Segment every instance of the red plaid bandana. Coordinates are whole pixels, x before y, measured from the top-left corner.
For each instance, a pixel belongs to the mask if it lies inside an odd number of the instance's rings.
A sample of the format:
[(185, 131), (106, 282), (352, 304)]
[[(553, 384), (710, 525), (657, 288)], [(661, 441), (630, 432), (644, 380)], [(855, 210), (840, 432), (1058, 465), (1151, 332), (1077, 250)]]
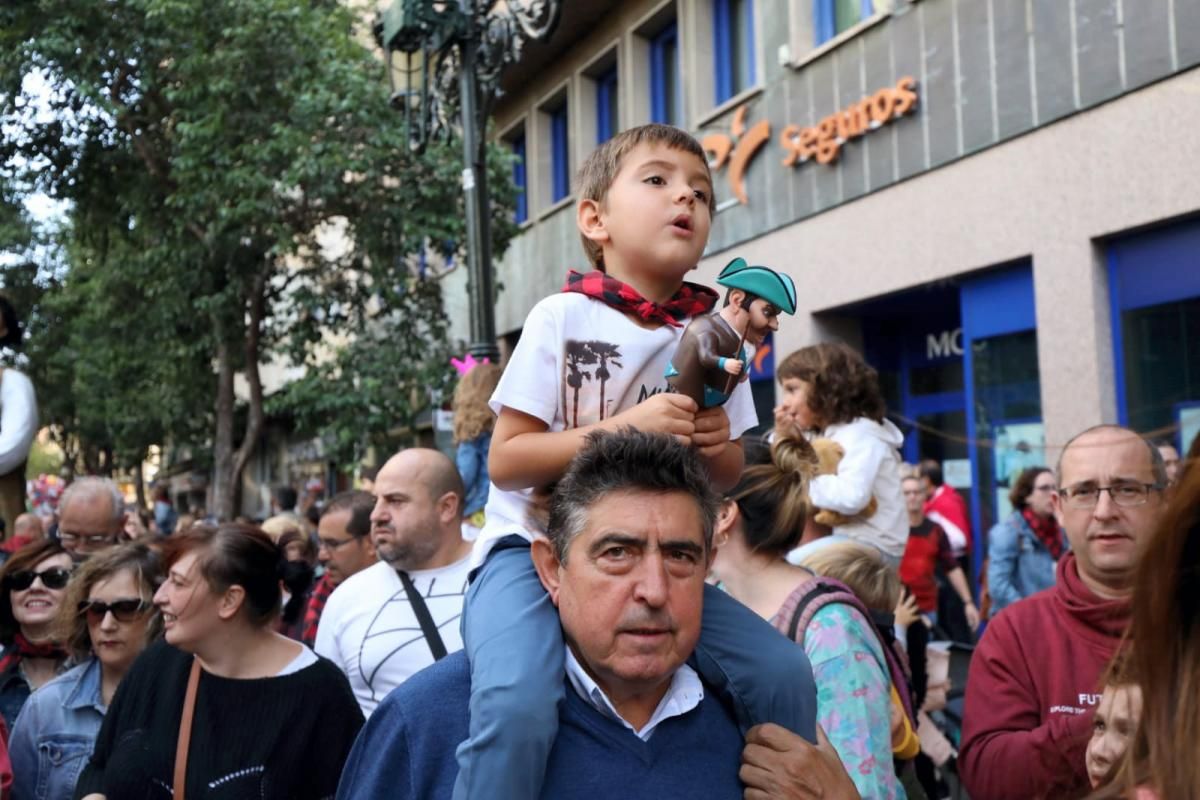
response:
[(4, 672), (24, 658), (63, 659), (67, 658), (67, 653), (60, 642), (52, 642), (32, 643), (22, 633), (15, 633), (13, 644), (6, 651), (0, 662), (0, 673)]
[(665, 303), (656, 303), (646, 299), (630, 286), (598, 270), (585, 273), (570, 270), (562, 292), (576, 292), (597, 300), (621, 312), (635, 315), (643, 320), (663, 322), (673, 327), (682, 327), (683, 320), (711, 311), (719, 296), (713, 289), (694, 283), (684, 282), (678, 291)]
[(335, 587), (330, 582), (328, 574), (324, 574), (312, 589), (305, 615), (302, 636), (302, 641), (310, 647), (314, 645), (320, 618), (327, 601)]

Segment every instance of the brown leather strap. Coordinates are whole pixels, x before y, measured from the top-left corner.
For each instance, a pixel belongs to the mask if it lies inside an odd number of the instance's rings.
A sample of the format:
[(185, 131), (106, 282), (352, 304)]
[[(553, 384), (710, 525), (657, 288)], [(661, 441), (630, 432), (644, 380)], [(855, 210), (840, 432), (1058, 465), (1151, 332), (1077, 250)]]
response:
[(187, 763), (197, 691), (201, 668), (198, 659), (194, 658), (188, 681), (178, 735), (173, 784), (173, 794), (174, 800), (184, 800)]

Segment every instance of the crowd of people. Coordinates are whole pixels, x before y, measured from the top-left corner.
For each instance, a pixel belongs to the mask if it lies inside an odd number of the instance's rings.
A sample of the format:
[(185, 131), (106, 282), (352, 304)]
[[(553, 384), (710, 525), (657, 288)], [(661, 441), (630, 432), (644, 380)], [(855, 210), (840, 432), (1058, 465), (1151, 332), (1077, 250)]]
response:
[[(1060, 448), (1056, 465), (1027, 468), (1011, 482), (1011, 511), (976, 539), (965, 502), (934, 461), (906, 465), (874, 371), (850, 346), (822, 342), (779, 359), (780, 400), (771, 430), (760, 437), (746, 375), (755, 344), (789, 312), (788, 279), (758, 266), (722, 272), (726, 306), (708, 322), (745, 349), (711, 363), (723, 392), (664, 392), (685, 322), (715, 309), (719, 295), (683, 279), (703, 253), (714, 207), (705, 152), (683, 131), (653, 124), (619, 134), (596, 151), (581, 169), (577, 221), (593, 270), (535, 306), (506, 365), (466, 364), (454, 399), (456, 459), (434, 449), (404, 448), (387, 459), (363, 488), (339, 493), (298, 514), (296, 490), (281, 486), (269, 520), (213, 520), (177, 512), (164, 490), (144, 513), (130, 508), (112, 480), (85, 476), (68, 485), (50, 522), (20, 513), (0, 552), (0, 792), (16, 800), (200, 797), (285, 800), (617, 798), (930, 798), (1200, 798), (1200, 769), (1189, 756), (1200, 716), (1196, 576), (1200, 569), (1200, 469), (1171, 449), (1114, 424), (1085, 429)], [(971, 654), (966, 685), (951, 685), (938, 639)], [(986, 566), (974, 581), (972, 547), (979, 543)], [(598, 365), (594, 380), (577, 369), (584, 359)]]

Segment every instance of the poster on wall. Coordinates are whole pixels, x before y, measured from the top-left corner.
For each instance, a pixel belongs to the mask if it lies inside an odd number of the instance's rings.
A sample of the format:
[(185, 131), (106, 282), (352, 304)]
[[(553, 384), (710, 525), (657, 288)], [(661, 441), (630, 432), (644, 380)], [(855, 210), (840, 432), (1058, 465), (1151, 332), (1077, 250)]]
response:
[(1178, 407), (1177, 413), (1180, 438), (1180, 453), (1185, 455), (1192, 443), (1200, 433), (1200, 404), (1195, 405)]
[(1040, 420), (996, 424), (993, 427), (994, 474), (997, 487), (1010, 487), (1024, 469), (1045, 464), (1045, 449), (1044, 426)]

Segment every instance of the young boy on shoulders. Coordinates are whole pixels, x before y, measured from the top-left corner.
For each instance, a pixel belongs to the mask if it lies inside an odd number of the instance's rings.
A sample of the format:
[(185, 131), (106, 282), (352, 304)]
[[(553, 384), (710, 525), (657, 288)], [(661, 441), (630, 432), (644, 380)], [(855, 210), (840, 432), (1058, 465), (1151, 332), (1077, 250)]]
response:
[[(558, 703), (563, 696), (565, 649), (557, 614), (535, 572), (528, 548), (537, 526), (534, 494), (557, 481), (591, 432), (625, 427), (670, 434), (699, 449), (718, 491), (735, 484), (743, 468), (741, 433), (758, 423), (748, 385), (739, 383), (726, 405), (700, 410), (692, 398), (667, 391), (665, 372), (688, 319), (711, 310), (718, 296), (712, 290), (683, 280), (700, 259), (708, 239), (714, 207), (711, 176), (703, 149), (688, 133), (669, 126), (647, 125), (618, 134), (590, 155), (578, 175), (577, 225), (594, 272), (570, 273), (562, 293), (544, 299), (533, 308), (490, 404), (497, 415), (489, 458), (490, 489), (485, 526), (477, 539), (473, 559), (478, 570), (467, 596), (463, 627), (465, 648), (471, 664), (470, 736), (458, 749), (459, 772), (454, 798), (530, 800), (539, 796), (546, 763), (557, 729)], [(700, 674), (728, 700), (742, 726), (775, 721), (815, 742), (815, 691), (804, 653), (739, 603), (714, 590), (706, 592), (702, 636), (693, 661)]]

